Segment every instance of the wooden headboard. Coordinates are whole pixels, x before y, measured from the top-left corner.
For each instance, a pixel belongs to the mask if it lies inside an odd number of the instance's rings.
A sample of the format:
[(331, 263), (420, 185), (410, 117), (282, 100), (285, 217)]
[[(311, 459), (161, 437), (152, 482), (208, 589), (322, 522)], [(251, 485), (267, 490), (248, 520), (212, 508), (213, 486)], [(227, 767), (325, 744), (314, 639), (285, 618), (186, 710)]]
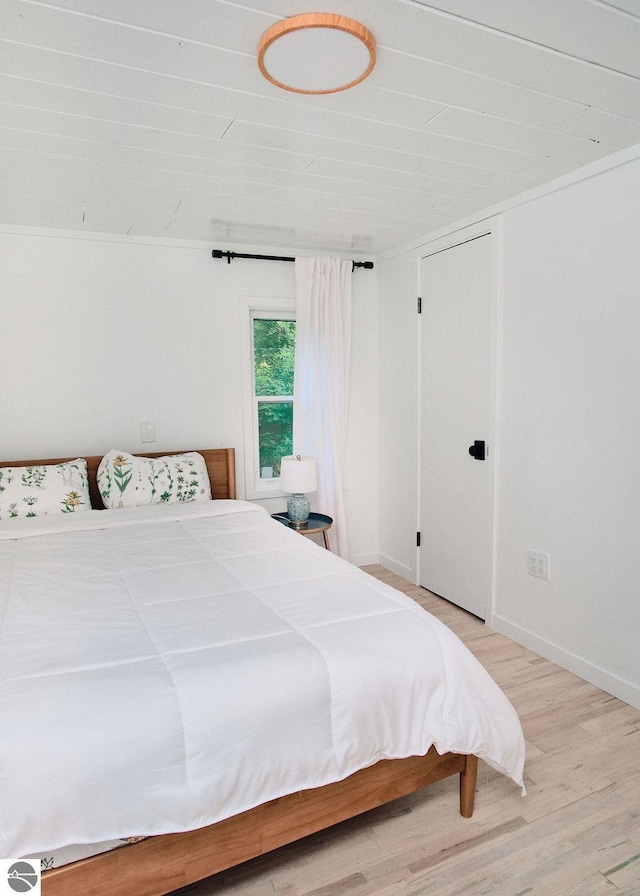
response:
[[(185, 449), (181, 451), (169, 451), (139, 454), (135, 456), (152, 457), (158, 457), (183, 453), (187, 450), (196, 450), (204, 457), (209, 477), (213, 499), (236, 499), (235, 454), (235, 448), (220, 448), (218, 449)], [(35, 466), (61, 463), (84, 456), (87, 464), (91, 504), (94, 509), (104, 509), (103, 505), (97, 486), (97, 470), (103, 455), (93, 456), (86, 456), (78, 454), (70, 457), (30, 460), (0, 461), (0, 467), (15, 466)]]

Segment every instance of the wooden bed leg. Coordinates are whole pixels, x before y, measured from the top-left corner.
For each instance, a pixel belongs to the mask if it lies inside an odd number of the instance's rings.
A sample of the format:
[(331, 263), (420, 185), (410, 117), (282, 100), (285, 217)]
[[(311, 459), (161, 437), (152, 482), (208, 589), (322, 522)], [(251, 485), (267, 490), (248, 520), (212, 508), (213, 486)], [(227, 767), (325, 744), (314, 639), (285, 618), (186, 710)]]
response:
[(478, 757), (474, 755), (466, 755), (466, 761), (465, 768), (460, 774), (460, 813), (464, 818), (469, 818), (473, 816), (475, 794), (477, 779)]

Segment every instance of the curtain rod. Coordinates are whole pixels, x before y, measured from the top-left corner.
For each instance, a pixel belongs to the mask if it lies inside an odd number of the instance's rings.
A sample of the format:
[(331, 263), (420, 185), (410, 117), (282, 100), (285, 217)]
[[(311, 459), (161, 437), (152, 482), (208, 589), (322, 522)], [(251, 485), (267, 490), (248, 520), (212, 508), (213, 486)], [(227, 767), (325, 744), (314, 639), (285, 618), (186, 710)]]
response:
[[(229, 265), (234, 258), (237, 258), (290, 262), (295, 262), (295, 257), (290, 257), (266, 255), (237, 253), (229, 251), (218, 250), (214, 249), (212, 252), (212, 258), (221, 258), (226, 257)], [(362, 262), (356, 261), (352, 261), (352, 271), (358, 268), (373, 269), (375, 264), (371, 261), (366, 261)]]

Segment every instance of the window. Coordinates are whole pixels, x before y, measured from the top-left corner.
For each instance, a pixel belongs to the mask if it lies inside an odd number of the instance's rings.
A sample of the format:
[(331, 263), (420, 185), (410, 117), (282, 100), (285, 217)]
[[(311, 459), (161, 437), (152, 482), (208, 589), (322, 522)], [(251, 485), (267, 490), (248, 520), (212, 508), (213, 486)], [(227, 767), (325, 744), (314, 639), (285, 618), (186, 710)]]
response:
[(292, 454), (293, 396), (295, 337), (295, 321), (288, 319), (253, 318), (254, 395), (256, 403), (260, 479), (279, 478), (281, 457)]
[(292, 454), (293, 446), (293, 404), (295, 337), (295, 315), (289, 302), (282, 303), (288, 307), (273, 309), (250, 307), (248, 315), (248, 329), (244, 343), (248, 343), (250, 360), (245, 365), (249, 390), (245, 386), (246, 397), (245, 401), (246, 439), (246, 454), (247, 498), (256, 498), (280, 495), (279, 480), (281, 457)]

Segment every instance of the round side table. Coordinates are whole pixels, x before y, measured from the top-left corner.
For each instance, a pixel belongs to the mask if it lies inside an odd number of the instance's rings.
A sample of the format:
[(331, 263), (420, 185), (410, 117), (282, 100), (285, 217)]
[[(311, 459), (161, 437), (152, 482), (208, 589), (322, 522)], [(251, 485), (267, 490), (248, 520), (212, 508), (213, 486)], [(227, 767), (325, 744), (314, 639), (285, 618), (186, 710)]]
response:
[(325, 549), (330, 550), (328, 535), (328, 531), (333, 524), (333, 518), (324, 514), (313, 512), (309, 513), (309, 518), (307, 526), (303, 528), (295, 528), (290, 526), (287, 512), (272, 514), (272, 518), (291, 528), (295, 531), (303, 535), (322, 534)]

